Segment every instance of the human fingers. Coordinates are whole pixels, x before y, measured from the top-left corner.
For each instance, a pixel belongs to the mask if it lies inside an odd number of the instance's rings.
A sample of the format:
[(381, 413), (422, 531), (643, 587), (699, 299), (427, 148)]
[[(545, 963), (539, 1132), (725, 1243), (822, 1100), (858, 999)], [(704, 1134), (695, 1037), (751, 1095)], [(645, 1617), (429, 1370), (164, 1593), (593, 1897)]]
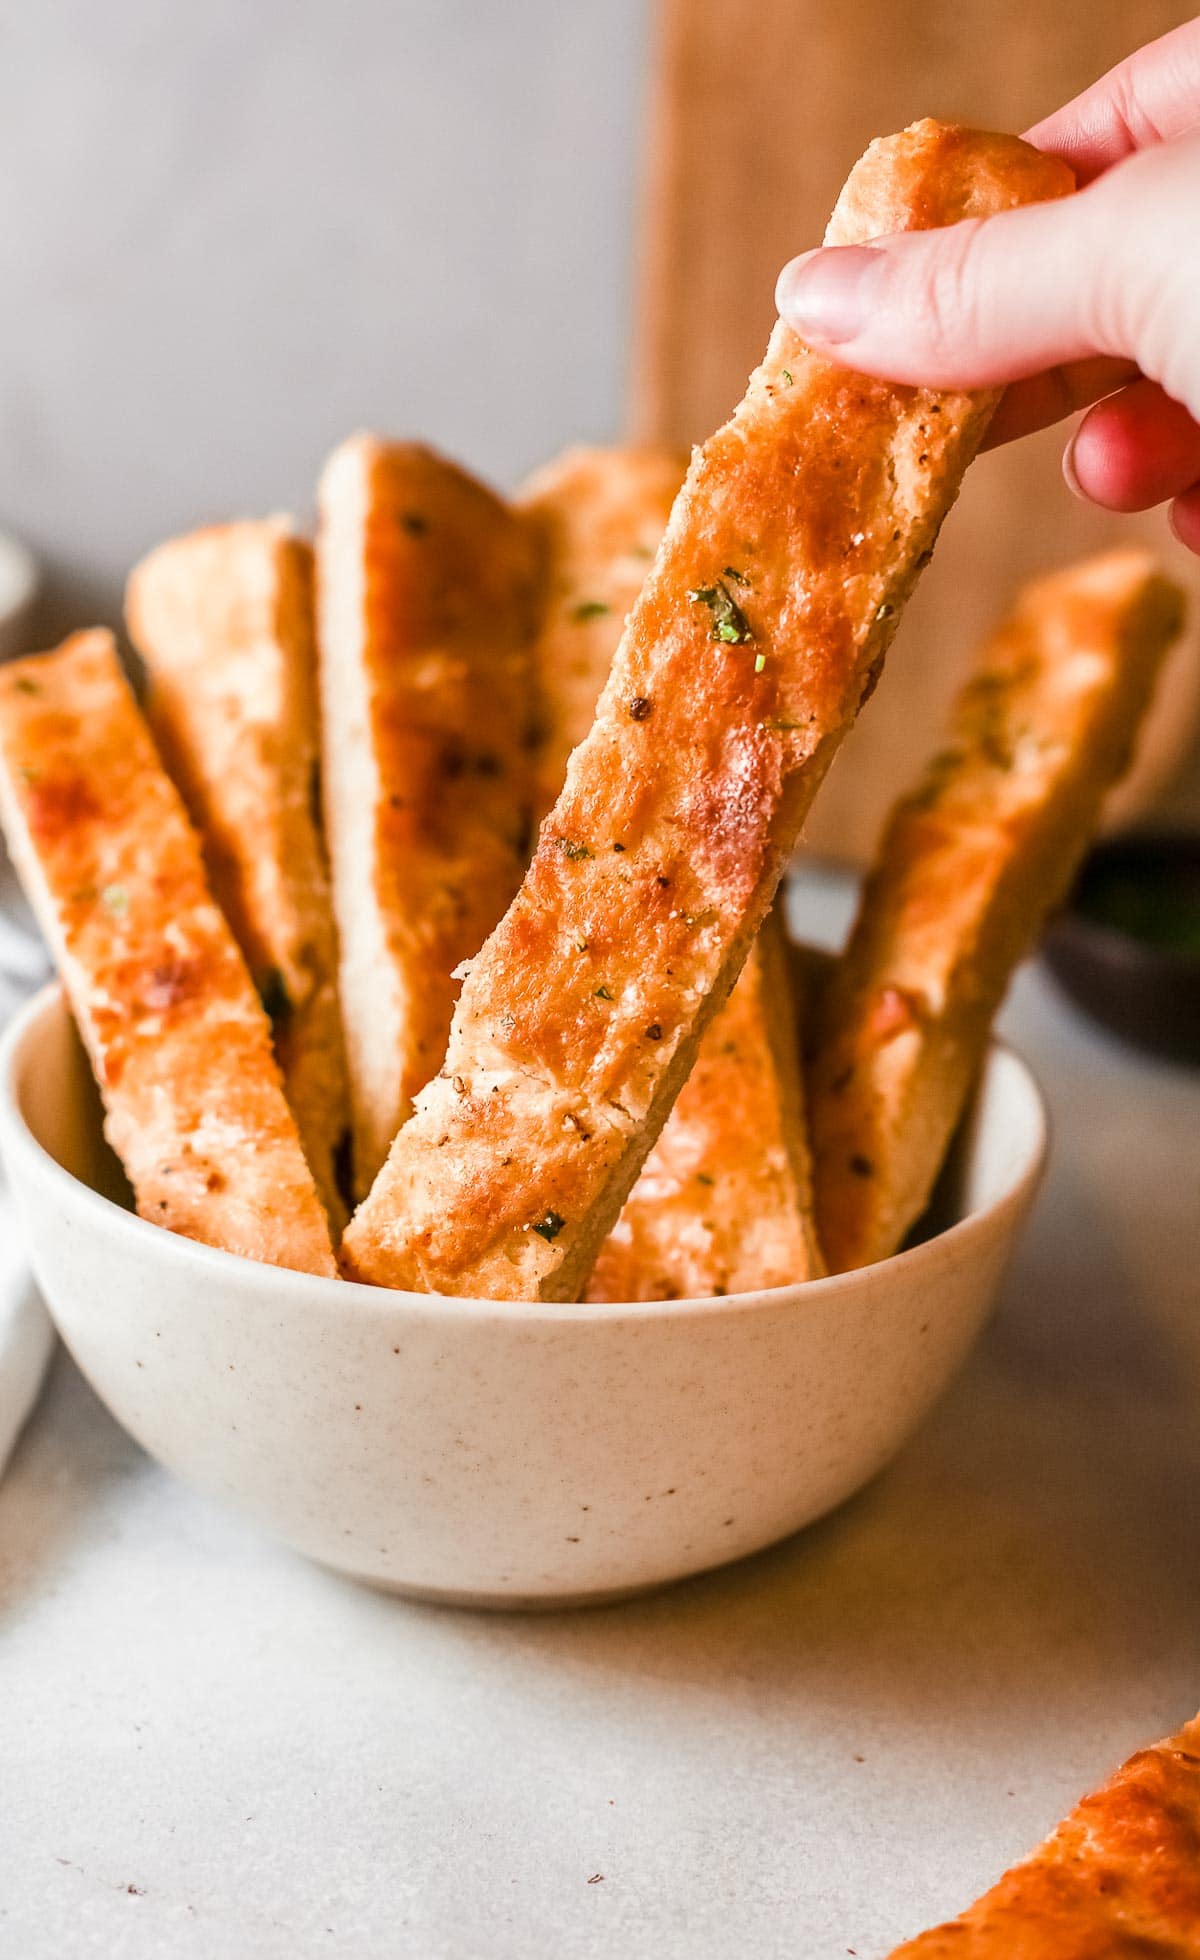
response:
[(1193, 553), (1200, 555), (1200, 484), (1174, 500), (1169, 512), (1171, 527), (1179, 541)]
[(1005, 384), (1096, 356), (1129, 360), (1175, 398), (1200, 414), (1200, 244), (1194, 216), (1200, 193), (1200, 136), (1131, 157), (1077, 195), (934, 231), (901, 233), (863, 246), (826, 248), (793, 261), (780, 276), (777, 297), (781, 314), (806, 340), (846, 366), (910, 384), (973, 389)]
[(1083, 419), (1064, 457), (1064, 473), (1070, 486), (1083, 497), (1110, 510), (1126, 512), (1148, 509), (1183, 495), (1200, 482), (1200, 427), (1186, 409), (1166, 395), (1158, 385), (1142, 378), (1095, 405)]
[(1114, 392), (1138, 374), (1135, 363), (1103, 356), (1059, 366), (1007, 387), (986, 434), (984, 448), (997, 447), (1056, 423)]
[(1098, 79), (1078, 96), (1025, 133), (1032, 146), (1060, 156), (1072, 166), (1081, 185), (1088, 182), (1136, 150), (1173, 141), (1200, 126), (1200, 21), (1198, 17), (1147, 44)]

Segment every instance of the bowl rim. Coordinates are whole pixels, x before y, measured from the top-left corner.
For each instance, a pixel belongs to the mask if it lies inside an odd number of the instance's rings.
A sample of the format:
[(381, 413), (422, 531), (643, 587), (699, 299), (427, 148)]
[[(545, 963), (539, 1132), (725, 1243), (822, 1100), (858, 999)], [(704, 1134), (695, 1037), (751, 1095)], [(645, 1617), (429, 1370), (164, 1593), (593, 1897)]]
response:
[(999, 1215), (1023, 1204), (1040, 1183), (1050, 1147), (1050, 1121), (1044, 1093), (1031, 1067), (1011, 1044), (992, 1034), (985, 1051), (984, 1070), (999, 1056), (1013, 1063), (1030, 1098), (1035, 1126), (1031, 1146), (1003, 1191), (941, 1231), (881, 1261), (849, 1271), (744, 1293), (644, 1302), (575, 1302), (505, 1301), (384, 1288), (267, 1264), (166, 1230), (118, 1204), (65, 1168), (32, 1131), (18, 1102), (17, 1079), (29, 1042), (53, 1010), (72, 1018), (63, 984), (54, 978), (19, 1008), (0, 1037), (0, 1147), (5, 1163), (20, 1154), (34, 1174), (67, 1193), (69, 1202), (95, 1214), (135, 1249), (144, 1245), (167, 1259), (177, 1256), (196, 1263), (216, 1279), (235, 1270), (241, 1286), (265, 1292), (277, 1305), (280, 1285), (343, 1316), (349, 1305), (381, 1320), (412, 1314), (413, 1309), (472, 1320), (507, 1321), (523, 1326), (584, 1326), (598, 1323), (716, 1315), (738, 1316), (775, 1307), (789, 1294), (794, 1305), (821, 1300), (876, 1277), (884, 1268), (917, 1268)]

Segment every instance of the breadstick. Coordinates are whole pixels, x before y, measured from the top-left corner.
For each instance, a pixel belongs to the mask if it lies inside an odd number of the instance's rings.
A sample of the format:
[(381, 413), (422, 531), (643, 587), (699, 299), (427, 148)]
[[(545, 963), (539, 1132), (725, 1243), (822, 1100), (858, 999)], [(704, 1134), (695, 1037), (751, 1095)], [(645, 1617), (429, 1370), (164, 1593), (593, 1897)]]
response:
[(1086, 1797), (1030, 1858), (1012, 1869), (961, 1917), (896, 1948), (890, 1960), (1152, 1960), (1194, 1960), (1200, 1953), (1200, 1720), (1199, 1716), (1168, 1739), (1131, 1757), (1100, 1789)]
[(560, 795), (570, 754), (589, 731), (628, 614), (650, 570), (686, 468), (686, 458), (667, 448), (641, 447), (573, 448), (540, 469), (514, 500), (537, 539), (541, 576), (534, 658), (536, 703), (534, 756), (536, 813), (539, 823)]
[[(811, 1220), (811, 1180), (791, 983), (777, 932), (768, 919), (724, 1008), (707, 1030), (687, 1081), (601, 1253), (587, 1290), (588, 1299), (633, 1301), (672, 1297), (703, 1297), (765, 1287), (814, 1276), (823, 1269)], [(569, 756), (591, 727), (625, 619), (647, 575), (684, 472), (683, 458), (652, 448), (573, 449), (538, 472), (518, 499), (542, 546), (542, 594), (534, 654), (538, 697), (538, 815), (543, 815), (561, 791)]]
[(345, 1220), (336, 1171), (350, 1121), (337, 981), (337, 948), (323, 843), (320, 835), (311, 550), (281, 518), (220, 525), (162, 544), (134, 569), (126, 592), (128, 630), (148, 670), (146, 709), (156, 741), (202, 836), (212, 887), (234, 931), (273, 1023), (277, 1058), (305, 1152), (335, 1229)]
[(329, 460), (319, 489), (318, 600), (326, 820), (341, 948), (341, 992), (354, 1120), (354, 1175), (357, 1189), (366, 1190), (415, 1096), (442, 1061), (457, 989), (454, 970), (481, 945), (516, 890), (529, 846), (533, 542), (526, 525), (484, 486), (424, 448), (357, 436)]
[[(376, 1283), (495, 1298), (575, 1299), (692, 1065), (703, 1031), (734, 985), (829, 761), (875, 682), (896, 623), (993, 409), (995, 397), (940, 394), (870, 380), (827, 363), (780, 323), (734, 417), (694, 458), (654, 567), (632, 612), (591, 732), (571, 758), (566, 783), (517, 898), (475, 962), (459, 1003), (444, 1070), (430, 1085), (344, 1241), (349, 1270)], [(977, 215), (1068, 190), (1070, 171), (1017, 141), (925, 123), (872, 146), (849, 180), (826, 236), (835, 243)]]
[(330, 1277), (336, 1275), (328, 1227), (282, 1088), (268, 1020), (230, 929), (205, 885), (201, 848), (121, 672), (111, 634), (94, 631), (73, 636), (54, 652), (0, 668), (0, 817), (15, 865), (56, 960), (105, 1103), (105, 1134), (127, 1171), (140, 1215), (174, 1232), (256, 1260)]
[(847, 949), (831, 974), (820, 1013), (810, 1086), (818, 1229), (832, 1270), (846, 1270), (889, 1256), (924, 1210), (986, 1045), (988, 1029), (1015, 966), (1032, 945), (1048, 912), (1066, 889), (1097, 823), (1104, 794), (1123, 771), (1164, 654), (1180, 627), (1181, 595), (1144, 551), (1123, 550), (1092, 559), (1025, 588), (1011, 617), (989, 643), (954, 708), (947, 744), (889, 820)]
[(811, 1173), (797, 1037), (797, 1011), (784, 948), (782, 923), (773, 910), (761, 928), (737, 983), (700, 1043), (695, 1064), (594, 1266), (584, 1297), (592, 1301), (632, 1301), (716, 1296), (753, 1291), (816, 1277), (824, 1270), (813, 1221)]

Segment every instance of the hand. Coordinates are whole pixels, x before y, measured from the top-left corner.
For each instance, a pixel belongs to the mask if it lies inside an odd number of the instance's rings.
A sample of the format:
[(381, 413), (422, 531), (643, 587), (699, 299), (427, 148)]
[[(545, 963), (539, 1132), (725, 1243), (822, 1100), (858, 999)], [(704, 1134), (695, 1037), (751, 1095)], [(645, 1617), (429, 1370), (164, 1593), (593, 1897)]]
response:
[(936, 231), (899, 234), (871, 244), (811, 251), (784, 267), (776, 293), (780, 314), (810, 344), (842, 363), (886, 378), (919, 385), (971, 388), (1008, 383), (988, 441), (1005, 442), (1094, 403), (1077, 428), (1064, 456), (1064, 473), (1074, 492), (1112, 510), (1131, 511), (1169, 501), (1172, 526), (1183, 544), (1200, 554), (1200, 19), (1145, 47), (1027, 135), (1027, 141), (1066, 158), (1085, 187), (1074, 197)]

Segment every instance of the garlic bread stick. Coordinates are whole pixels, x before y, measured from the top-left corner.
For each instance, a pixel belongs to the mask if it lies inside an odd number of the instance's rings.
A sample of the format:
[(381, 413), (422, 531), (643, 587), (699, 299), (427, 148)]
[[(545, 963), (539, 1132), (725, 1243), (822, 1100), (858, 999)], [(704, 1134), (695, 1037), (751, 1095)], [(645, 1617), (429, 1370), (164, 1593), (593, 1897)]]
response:
[(337, 982), (337, 946), (320, 819), (311, 548), (278, 518), (218, 525), (162, 544), (133, 570), (126, 593), (127, 626), (148, 674), (146, 710), (157, 744), (202, 837), (212, 888), (233, 929), (273, 1024), (277, 1059), (305, 1152), (335, 1229), (345, 1220), (336, 1171), (349, 1127), (349, 1107)]
[(687, 465), (686, 457), (666, 448), (627, 446), (570, 449), (530, 477), (515, 501), (537, 541), (540, 571), (538, 617), (534, 646), (536, 708), (534, 757), (536, 814), (539, 823), (560, 795), (570, 754), (588, 733), (628, 614), (650, 570)]
[[(729, 999), (702, 1039), (694, 1066), (597, 1262), (586, 1297), (613, 1301), (705, 1296), (749, 1290), (815, 1276), (822, 1268), (811, 1218), (811, 1185), (791, 981), (775, 923), (767, 919)], [(517, 500), (542, 541), (542, 588), (534, 653), (538, 699), (538, 816), (542, 816), (561, 792), (569, 754), (588, 733), (628, 613), (652, 562), (685, 468), (683, 459), (654, 448), (573, 449), (538, 472)]]
[(417, 1092), (441, 1064), (458, 987), (453, 970), (479, 947), (516, 891), (527, 854), (531, 800), (529, 744), (532, 724), (530, 652), (535, 555), (528, 527), (483, 485), (423, 447), (358, 436), (335, 451), (322, 476), (317, 567), (325, 811), (341, 957), (340, 986), (353, 1109), (355, 1186), (367, 1189)]
[(961, 1917), (898, 1947), (891, 1960), (1195, 1960), (1200, 1954), (1200, 1720), (1199, 1716), (1168, 1739), (1133, 1755), (1103, 1786), (1085, 1798), (1030, 1858), (1014, 1867)]
[(54, 955), (104, 1100), (106, 1136), (127, 1171), (141, 1216), (177, 1233), (259, 1261), (326, 1276), (336, 1275), (328, 1225), (285, 1098), (266, 1015), (226, 920), (207, 890), (199, 843), (121, 672), (108, 632), (78, 634), (54, 651), (0, 668), (0, 817), (12, 858)]
[(810, 1096), (818, 1228), (832, 1271), (869, 1264), (894, 1252), (924, 1209), (983, 1055), (989, 1027), (1016, 964), (1030, 949), (1050, 908), (1064, 894), (1097, 823), (1103, 798), (1125, 767), (1165, 651), (1181, 625), (1181, 595), (1141, 550), (1121, 550), (1084, 562), (1024, 588), (1012, 616), (992, 638), (953, 709), (947, 743), (890, 817), (848, 945), (824, 989), (811, 1071)]
[(797, 1013), (780, 924), (774, 909), (764, 922), (733, 990), (701, 1041), (694, 1065), (592, 1270), (584, 1297), (595, 1302), (703, 1297), (748, 1292), (816, 1277), (824, 1270), (813, 1219), (811, 1169), (797, 1038)]
[[(497, 1298), (575, 1299), (691, 1067), (701, 1035), (735, 982), (828, 763), (876, 680), (898, 617), (993, 410), (995, 395), (942, 394), (868, 380), (816, 356), (781, 322), (735, 416), (695, 456), (650, 575), (631, 614), (590, 734), (576, 752), (521, 889), (464, 984), (443, 1072), (431, 1083), (344, 1241), (349, 1270), (378, 1283)], [(848, 181), (826, 237), (835, 243), (982, 214), (1069, 190), (1070, 171), (1018, 141), (926, 123), (872, 145)]]

